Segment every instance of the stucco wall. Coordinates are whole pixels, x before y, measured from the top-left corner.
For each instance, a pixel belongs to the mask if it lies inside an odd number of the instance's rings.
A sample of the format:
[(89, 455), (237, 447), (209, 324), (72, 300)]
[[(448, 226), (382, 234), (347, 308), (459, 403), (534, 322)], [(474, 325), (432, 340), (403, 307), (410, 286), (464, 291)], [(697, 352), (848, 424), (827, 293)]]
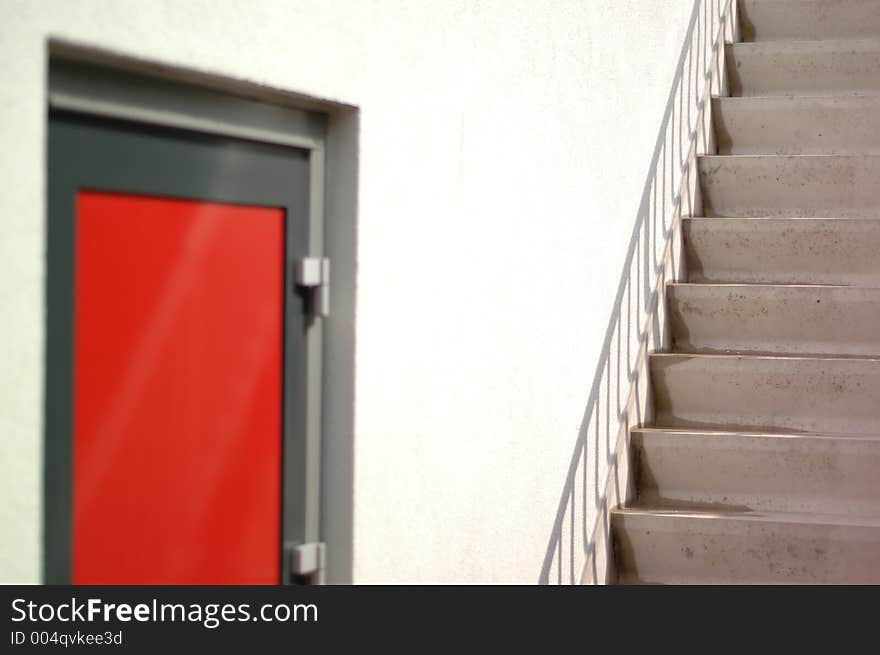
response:
[(40, 581), (43, 329), (45, 76), (47, 41), (52, 37), (357, 105), (360, 115), (354, 466), (354, 582), (536, 582), (601, 345), (638, 201), (692, 3), (688, 0), (285, 0), (0, 0), (0, 180), (0, 308), (0, 581)]

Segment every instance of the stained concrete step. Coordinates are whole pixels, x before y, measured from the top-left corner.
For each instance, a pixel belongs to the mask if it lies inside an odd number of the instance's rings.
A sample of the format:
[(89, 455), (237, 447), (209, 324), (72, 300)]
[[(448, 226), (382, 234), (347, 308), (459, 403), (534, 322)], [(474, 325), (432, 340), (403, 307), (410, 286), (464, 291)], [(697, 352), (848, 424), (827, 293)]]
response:
[(855, 285), (880, 287), (880, 220), (872, 219), (760, 218), (685, 218), (682, 223), (688, 279), (692, 282)]
[(740, 36), (743, 41), (814, 40), (825, 39), (844, 39), (870, 37), (880, 37), (880, 14), (876, 0), (739, 0)]
[(880, 517), (880, 436), (820, 435), (674, 430), (639, 428), (630, 433), (637, 476), (638, 505), (652, 507), (736, 511), (812, 512), (826, 514)]
[(755, 43), (726, 44), (726, 62), (730, 95), (737, 96), (839, 95), (844, 94), (880, 94), (880, 38), (858, 40), (774, 41)]
[(711, 284), (673, 283), (666, 286), (674, 352), (693, 353), (777, 353), (803, 355), (844, 355), (880, 357), (880, 288), (864, 288), (841, 286), (795, 285)]
[(654, 427), (731, 430), (764, 430), (811, 433), (880, 434), (880, 358), (849, 358), (655, 353), (650, 356), (649, 368), (652, 382), (655, 414)]
[[(880, 154), (880, 96), (833, 96), (829, 97), (734, 97), (712, 98), (712, 110), (718, 155), (780, 154), (785, 155), (812, 154)], [(880, 17), (880, 4), (876, 11)]]
[(698, 158), (704, 215), (710, 217), (783, 217), (880, 218), (880, 156), (870, 155), (788, 156), (751, 155), (747, 156), (707, 156)]
[(613, 510), (611, 520), (619, 584), (880, 584), (880, 520), (817, 514), (757, 513), (725, 511), (680, 511), (640, 508)]

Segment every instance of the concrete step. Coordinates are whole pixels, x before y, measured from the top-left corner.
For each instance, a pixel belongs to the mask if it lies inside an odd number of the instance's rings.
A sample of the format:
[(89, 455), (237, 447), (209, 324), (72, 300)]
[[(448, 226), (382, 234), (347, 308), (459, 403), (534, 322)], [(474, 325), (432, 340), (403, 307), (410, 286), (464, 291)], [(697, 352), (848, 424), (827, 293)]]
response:
[(880, 96), (837, 96), (833, 97), (783, 97), (713, 98), (712, 111), (719, 155), (779, 154), (783, 155), (814, 154), (880, 154)]
[(699, 512), (641, 508), (614, 510), (611, 517), (619, 584), (880, 584), (880, 520), (810, 514), (727, 512), (713, 511)]
[(880, 287), (880, 220), (870, 219), (741, 218), (737, 219), (685, 218), (682, 223), (688, 279), (692, 282), (855, 285)]
[(649, 367), (653, 390), (655, 427), (733, 430), (764, 430), (813, 433), (880, 434), (880, 359), (776, 356), (655, 353), (650, 356)]
[(774, 353), (804, 355), (840, 355), (880, 357), (880, 288), (803, 285), (707, 284), (675, 283), (666, 287), (674, 351), (686, 353)]
[(880, 14), (876, 0), (739, 0), (740, 36), (743, 41), (810, 40), (880, 37)]
[(711, 217), (784, 217), (880, 218), (880, 156), (869, 155), (790, 156), (751, 155), (747, 156), (707, 156), (698, 158), (704, 215)]
[(733, 96), (763, 96), (873, 94), (880, 93), (880, 39), (826, 41), (774, 41), (755, 43), (726, 44), (726, 62), (729, 84), (729, 94)]
[(630, 433), (637, 476), (638, 506), (725, 511), (811, 512), (825, 514), (880, 517), (880, 435), (861, 436), (695, 431), (637, 428)]

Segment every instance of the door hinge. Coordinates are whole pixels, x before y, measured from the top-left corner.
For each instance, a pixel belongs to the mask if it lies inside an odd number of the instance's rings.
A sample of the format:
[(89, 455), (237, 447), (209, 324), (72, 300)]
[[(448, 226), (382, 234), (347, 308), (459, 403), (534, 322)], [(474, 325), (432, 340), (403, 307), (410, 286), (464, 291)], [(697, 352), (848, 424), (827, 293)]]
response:
[(309, 542), (301, 544), (293, 545), (288, 547), (290, 569), (291, 573), (299, 579), (306, 581), (310, 584), (324, 584), (326, 557), (326, 546), (324, 542)]
[(298, 262), (296, 278), (296, 282), (300, 286), (312, 289), (312, 314), (323, 317), (329, 316), (330, 306), (330, 260), (326, 257), (305, 257)]

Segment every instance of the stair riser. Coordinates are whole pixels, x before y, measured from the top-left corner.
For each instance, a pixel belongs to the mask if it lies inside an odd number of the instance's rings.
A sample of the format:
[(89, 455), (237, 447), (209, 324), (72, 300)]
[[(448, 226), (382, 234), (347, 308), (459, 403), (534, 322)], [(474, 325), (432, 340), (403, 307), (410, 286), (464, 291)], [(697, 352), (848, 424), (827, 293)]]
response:
[(685, 219), (682, 224), (688, 277), (690, 282), (802, 284), (829, 284), (880, 287), (880, 221), (871, 220), (713, 219)]
[(880, 39), (870, 41), (834, 42), (778, 42), (729, 44), (725, 47), (730, 96), (760, 96), (874, 94), (880, 93)]
[(763, 156), (724, 157), (719, 156), (700, 157), (699, 166), (704, 212), (706, 217), (788, 217), (873, 218), (880, 217), (880, 156), (831, 156), (827, 157)]
[(776, 97), (762, 98), (714, 98), (713, 103), (713, 117), (719, 155), (779, 154), (784, 155), (880, 154), (880, 97), (850, 97), (819, 98)]
[(880, 493), (880, 440), (871, 438), (763, 436), (732, 433), (708, 434), (635, 430), (632, 435), (633, 452), (636, 458), (638, 504), (650, 507), (703, 508), (787, 512), (807, 512), (855, 516), (877, 516)]
[(650, 370), (655, 403), (655, 427), (707, 429), (777, 429), (795, 432), (857, 434), (880, 434), (880, 360), (673, 355), (657, 355), (651, 357)]
[(617, 513), (611, 517), (620, 583), (708, 584), (880, 584), (880, 527), (773, 523), (745, 520), (720, 520), (704, 517), (626, 516)]
[(674, 351), (690, 353), (778, 353), (783, 354), (880, 356), (880, 289), (837, 287), (808, 287), (741, 285), (669, 285), (667, 291)]
[(880, 37), (880, 13), (877, 8), (876, 0), (790, 0), (786, 1), (748, 0), (739, 0), (741, 36), (742, 41), (766, 41), (839, 39), (873, 37)]

